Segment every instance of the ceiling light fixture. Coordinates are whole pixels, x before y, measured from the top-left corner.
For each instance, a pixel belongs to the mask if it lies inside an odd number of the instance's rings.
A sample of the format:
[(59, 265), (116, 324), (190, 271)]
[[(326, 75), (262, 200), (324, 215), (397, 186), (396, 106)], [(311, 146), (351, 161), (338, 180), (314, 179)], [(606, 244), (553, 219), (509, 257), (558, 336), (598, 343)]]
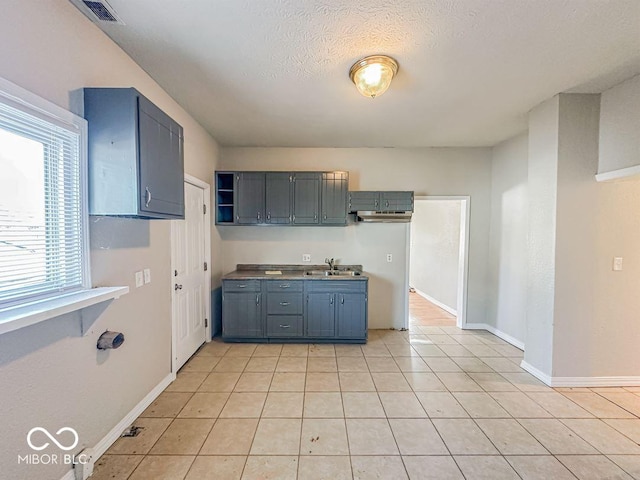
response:
[(381, 95), (388, 89), (393, 78), (398, 70), (398, 64), (394, 59), (388, 56), (380, 55), (375, 55), (363, 58), (357, 61), (350, 69), (349, 75), (359, 92), (364, 96), (374, 98)]

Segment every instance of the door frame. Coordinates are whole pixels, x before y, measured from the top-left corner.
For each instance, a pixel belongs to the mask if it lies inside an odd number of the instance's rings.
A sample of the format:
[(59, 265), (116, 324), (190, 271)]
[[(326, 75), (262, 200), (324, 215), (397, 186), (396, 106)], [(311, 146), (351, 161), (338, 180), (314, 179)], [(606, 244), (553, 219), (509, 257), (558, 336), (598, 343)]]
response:
[[(211, 187), (208, 183), (188, 174), (184, 174), (184, 182), (203, 189), (204, 202), (206, 210), (204, 216), (204, 236), (205, 260), (208, 266), (208, 275), (205, 275), (205, 317), (208, 321), (205, 330), (205, 343), (211, 342), (211, 330), (212, 326), (211, 311), (211, 272), (212, 270), (211, 259)], [(171, 308), (172, 328), (171, 351), (171, 371), (175, 376), (177, 369), (175, 353), (177, 349), (177, 321), (173, 301), (173, 293), (171, 293)], [(173, 255), (171, 253), (170, 285), (173, 289), (174, 279), (173, 281), (174, 261)], [(172, 242), (175, 228), (175, 222), (181, 220), (172, 220), (170, 238)]]
[[(458, 328), (465, 329), (467, 322), (468, 282), (469, 256), (470, 224), (470, 210), (471, 196), (433, 196), (415, 196), (414, 201), (420, 200), (435, 201), (450, 200), (461, 201), (460, 230), (460, 244), (459, 255), (457, 296), (456, 309), (457, 313), (456, 320), (456, 325)], [(406, 324), (408, 329), (409, 309), (409, 291), (410, 259), (410, 229), (407, 236), (406, 275)]]

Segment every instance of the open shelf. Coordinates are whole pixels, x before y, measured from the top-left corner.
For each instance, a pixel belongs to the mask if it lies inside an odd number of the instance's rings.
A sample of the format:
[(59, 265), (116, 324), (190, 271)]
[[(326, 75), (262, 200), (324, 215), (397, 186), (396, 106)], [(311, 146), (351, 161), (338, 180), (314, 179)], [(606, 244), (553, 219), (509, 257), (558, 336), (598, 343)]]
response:
[(235, 184), (234, 179), (235, 174), (227, 172), (216, 172), (216, 178), (215, 182), (216, 186), (216, 224), (231, 224), (235, 223), (235, 192), (234, 188)]

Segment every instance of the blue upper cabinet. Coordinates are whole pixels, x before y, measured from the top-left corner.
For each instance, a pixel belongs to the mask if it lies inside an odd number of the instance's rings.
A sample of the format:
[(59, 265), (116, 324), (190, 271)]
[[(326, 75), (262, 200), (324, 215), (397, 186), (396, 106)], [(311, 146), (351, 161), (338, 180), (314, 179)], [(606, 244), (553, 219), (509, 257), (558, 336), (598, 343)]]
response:
[(216, 209), (215, 220), (217, 225), (266, 225), (299, 226), (346, 226), (347, 219), (348, 172), (237, 172), (215, 172), (216, 198)]
[(184, 218), (184, 173), (183, 128), (136, 90), (132, 88), (85, 88), (84, 93), (84, 115), (88, 122), (89, 188), (89, 214), (100, 215), (166, 219)]
[(322, 174), (321, 211), (321, 223), (327, 225), (347, 225), (347, 208), (348, 186), (348, 172), (326, 172)]

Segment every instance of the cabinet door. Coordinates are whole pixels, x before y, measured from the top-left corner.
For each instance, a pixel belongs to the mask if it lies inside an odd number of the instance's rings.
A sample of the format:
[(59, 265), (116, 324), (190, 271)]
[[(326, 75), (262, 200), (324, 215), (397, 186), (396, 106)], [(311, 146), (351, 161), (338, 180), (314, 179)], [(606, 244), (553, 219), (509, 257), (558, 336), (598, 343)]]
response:
[(309, 293), (307, 296), (307, 303), (306, 314), (307, 326), (306, 335), (309, 337), (335, 337), (335, 294), (329, 293)]
[(259, 224), (264, 223), (265, 183), (265, 174), (261, 172), (240, 172), (236, 174), (236, 198), (237, 206), (236, 223), (245, 225), (250, 224)]
[(380, 200), (381, 210), (386, 211), (413, 211), (413, 192), (409, 191), (389, 191), (385, 192), (380, 192)]
[(346, 225), (347, 221), (348, 172), (328, 172), (322, 174), (322, 194), (321, 198), (322, 210), (321, 224)]
[(291, 196), (292, 174), (284, 172), (268, 172), (266, 175), (265, 207), (266, 223), (273, 224), (290, 224), (292, 219), (291, 204)]
[(243, 292), (239, 293), (231, 292), (226, 292), (223, 294), (222, 317), (222, 333), (224, 337), (237, 338), (259, 338), (264, 336), (263, 326), (262, 303), (262, 294), (258, 292)]
[(379, 192), (373, 191), (355, 191), (353, 192), (349, 192), (349, 204), (348, 208), (349, 212), (366, 211), (378, 211), (380, 208), (380, 196)]
[(297, 225), (311, 225), (320, 223), (319, 215), (321, 174), (311, 172), (309, 173), (295, 173), (293, 181), (294, 185), (293, 189), (294, 193), (293, 208), (293, 223)]
[(184, 218), (184, 168), (182, 128), (163, 112), (144, 97), (140, 96), (138, 100), (139, 164), (139, 199), (140, 211), (177, 217)]
[(367, 330), (367, 318), (366, 295), (359, 293), (342, 293), (337, 295), (337, 321), (338, 337), (343, 338), (366, 338)]

